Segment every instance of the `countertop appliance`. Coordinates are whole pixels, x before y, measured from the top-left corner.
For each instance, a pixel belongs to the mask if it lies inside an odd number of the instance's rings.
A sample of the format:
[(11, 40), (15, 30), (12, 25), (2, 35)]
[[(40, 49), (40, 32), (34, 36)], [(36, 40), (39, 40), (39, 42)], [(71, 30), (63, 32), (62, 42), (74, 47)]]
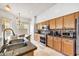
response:
[(76, 33), (75, 29), (65, 29), (67, 30), (63, 30), (62, 33), (62, 37), (74, 38), (76, 38)]
[(48, 35), (54, 36), (54, 30), (50, 30), (50, 33)]
[(60, 37), (61, 35), (61, 30), (55, 30), (54, 32), (54, 36), (56, 36)]

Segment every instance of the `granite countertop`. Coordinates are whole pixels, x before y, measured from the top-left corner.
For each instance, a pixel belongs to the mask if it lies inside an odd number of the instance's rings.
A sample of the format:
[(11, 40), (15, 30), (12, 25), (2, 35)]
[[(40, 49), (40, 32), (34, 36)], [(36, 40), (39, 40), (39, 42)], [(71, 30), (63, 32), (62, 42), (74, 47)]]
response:
[(17, 56), (22, 54), (27, 53), (36, 49), (38, 48), (29, 41), (27, 43), (27, 46), (13, 50), (5, 52), (6, 53), (0, 53), (0, 56)]
[(48, 35), (48, 36), (57, 37), (64, 38), (73, 39), (77, 39), (74, 37), (75, 38), (71, 37), (59, 36)]

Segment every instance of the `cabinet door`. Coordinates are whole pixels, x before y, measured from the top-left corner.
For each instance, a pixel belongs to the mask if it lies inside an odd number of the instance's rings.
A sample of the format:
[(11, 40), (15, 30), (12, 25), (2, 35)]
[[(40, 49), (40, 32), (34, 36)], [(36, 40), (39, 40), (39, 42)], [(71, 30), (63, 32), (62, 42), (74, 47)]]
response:
[(57, 44), (57, 50), (61, 52), (61, 38), (59, 37), (57, 37), (58, 41), (57, 42), (58, 46)]
[(46, 22), (45, 20), (44, 25), (47, 25), (47, 21)]
[(38, 24), (38, 29), (40, 30), (41, 29), (41, 25), (43, 24), (39, 23)]
[(61, 18), (57, 18), (56, 21), (56, 29), (62, 29), (63, 27), (63, 17), (59, 17)]
[(40, 28), (40, 23), (37, 24), (38, 28), (39, 30)]
[(40, 42), (40, 34), (35, 33), (34, 35), (34, 39), (39, 42)]
[(36, 42), (38, 38), (36, 32), (34, 35), (34, 39)]
[(74, 14), (69, 14), (71, 15), (64, 16), (64, 27), (67, 28), (75, 28), (75, 18)]
[(39, 25), (40, 27), (40, 31), (42, 28), (42, 23), (40, 23)]
[(46, 21), (46, 25), (50, 26), (49, 25), (49, 21), (50, 20)]
[(75, 14), (75, 18), (79, 17), (79, 12), (76, 12)]
[(58, 43), (57, 41), (58, 41), (56, 37), (54, 37), (54, 49), (58, 50), (57, 49)]
[(52, 36), (48, 36), (47, 41), (47, 46), (51, 47), (52, 49), (53, 47), (53, 37)]
[(40, 26), (41, 26), (41, 30), (44, 25), (44, 22), (42, 22)]
[(50, 25), (49, 23), (50, 29), (55, 29), (55, 19), (51, 19), (53, 20), (50, 20)]
[(64, 54), (69, 55), (74, 55), (74, 40), (72, 39), (68, 39), (64, 38), (63, 43), (62, 49), (63, 48), (62, 50)]
[(61, 52), (61, 38), (59, 37), (54, 37), (54, 49), (56, 49), (56, 50)]
[(38, 34), (38, 42), (40, 42), (40, 34)]
[(37, 29), (37, 24), (36, 25), (35, 23), (34, 28)]

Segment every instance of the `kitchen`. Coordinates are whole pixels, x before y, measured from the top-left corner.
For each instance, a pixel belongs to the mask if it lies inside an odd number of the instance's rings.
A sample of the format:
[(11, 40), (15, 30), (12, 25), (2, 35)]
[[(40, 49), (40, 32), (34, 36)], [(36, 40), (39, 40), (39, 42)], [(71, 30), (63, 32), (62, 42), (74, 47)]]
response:
[[(78, 36), (79, 30), (78, 31), (79, 25), (79, 8), (78, 3), (47, 3), (24, 3), (26, 4), (21, 3), (17, 4), (17, 3), (10, 4), (12, 3), (6, 4), (7, 3), (4, 3), (0, 4), (0, 14), (1, 12), (0, 19), (0, 47), (1, 45), (0, 51), (0, 55), (3, 56), (20, 56), (18, 55), (23, 56), (78, 56), (79, 54), (79, 47), (78, 49), (79, 45), (78, 40), (79, 40)], [(9, 9), (5, 9), (6, 6)], [(61, 10), (60, 8), (61, 6)]]

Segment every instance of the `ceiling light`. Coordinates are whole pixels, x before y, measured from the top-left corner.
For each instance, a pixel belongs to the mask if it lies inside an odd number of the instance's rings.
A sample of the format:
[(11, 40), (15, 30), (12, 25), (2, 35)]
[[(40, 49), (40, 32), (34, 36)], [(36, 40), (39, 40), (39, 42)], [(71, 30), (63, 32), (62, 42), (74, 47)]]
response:
[(6, 11), (10, 11), (11, 9), (10, 5), (7, 5), (4, 7)]

